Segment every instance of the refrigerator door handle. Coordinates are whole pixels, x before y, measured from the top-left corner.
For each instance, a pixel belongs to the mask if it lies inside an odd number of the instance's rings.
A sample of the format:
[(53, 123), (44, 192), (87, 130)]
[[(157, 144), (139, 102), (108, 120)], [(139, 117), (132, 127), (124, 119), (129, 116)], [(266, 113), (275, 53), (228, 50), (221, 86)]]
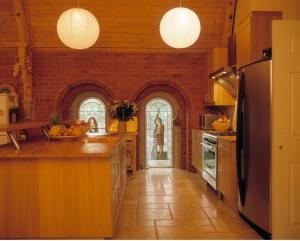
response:
[(246, 205), (245, 204), (245, 187), (243, 179), (243, 170), (242, 163), (244, 159), (243, 157), (244, 135), (244, 110), (243, 112), (244, 107), (245, 87), (245, 75), (243, 72), (240, 76), (240, 81), (238, 97), (237, 114), (237, 146), (236, 150), (237, 168), (237, 174), (239, 191), (240, 201), (242, 206)]

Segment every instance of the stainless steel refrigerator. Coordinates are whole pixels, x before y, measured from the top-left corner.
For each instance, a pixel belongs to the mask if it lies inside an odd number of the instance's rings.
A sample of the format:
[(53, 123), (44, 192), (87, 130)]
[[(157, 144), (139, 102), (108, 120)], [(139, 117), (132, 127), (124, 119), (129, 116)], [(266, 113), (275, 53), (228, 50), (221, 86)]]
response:
[(237, 114), (237, 167), (239, 195), (239, 211), (242, 217), (265, 238), (271, 238), (271, 219), (270, 212), (271, 204), (270, 200), (271, 156), (271, 92), (272, 77), (271, 72), (272, 60), (264, 59), (259, 61), (249, 64), (239, 69), (239, 88)]

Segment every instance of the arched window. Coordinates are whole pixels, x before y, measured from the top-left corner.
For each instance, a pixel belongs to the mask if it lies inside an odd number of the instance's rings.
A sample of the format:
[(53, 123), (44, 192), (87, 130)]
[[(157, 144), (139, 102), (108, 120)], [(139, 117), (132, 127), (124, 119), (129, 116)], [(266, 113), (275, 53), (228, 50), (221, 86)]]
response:
[(89, 132), (92, 133), (104, 133), (106, 129), (106, 113), (105, 104), (99, 99), (95, 97), (90, 97), (85, 99), (80, 103), (79, 107), (79, 111), (78, 115), (80, 120), (84, 120), (89, 122), (90, 124), (90, 128)]
[(173, 167), (172, 152), (172, 139), (173, 135), (172, 130), (173, 130), (172, 125), (173, 112), (172, 107), (168, 101), (164, 99), (160, 98), (154, 98), (147, 103), (146, 110), (146, 147), (147, 167)]

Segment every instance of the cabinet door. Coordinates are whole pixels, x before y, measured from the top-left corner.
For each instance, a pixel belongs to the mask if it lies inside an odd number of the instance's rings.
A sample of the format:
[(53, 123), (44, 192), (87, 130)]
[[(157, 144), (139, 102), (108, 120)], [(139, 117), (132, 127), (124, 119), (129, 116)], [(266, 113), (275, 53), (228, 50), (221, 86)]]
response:
[(200, 172), (202, 168), (202, 148), (201, 144), (202, 138), (202, 131), (194, 129), (192, 131), (192, 163), (195, 168)]
[(197, 147), (198, 153), (197, 164), (197, 168), (199, 172), (202, 172), (202, 143), (201, 145), (202, 141), (202, 136), (203, 132), (199, 130), (197, 132)]
[(222, 149), (218, 148), (218, 190), (229, 200), (234, 203), (238, 202), (237, 201), (237, 185), (236, 172), (235, 157), (234, 153), (230, 150), (226, 151)]
[(112, 154), (111, 161), (111, 174), (112, 184), (112, 188), (115, 185), (116, 181), (120, 174), (120, 156), (118, 151), (119, 149), (117, 146)]
[(250, 17), (246, 19), (238, 26), (236, 33), (236, 56), (237, 66), (239, 67), (244, 65), (250, 63), (251, 59), (251, 32)]
[(218, 189), (223, 195), (227, 196), (229, 188), (229, 180), (228, 173), (229, 167), (228, 167), (230, 160), (231, 156), (232, 155), (227, 152), (221, 149), (218, 149)]

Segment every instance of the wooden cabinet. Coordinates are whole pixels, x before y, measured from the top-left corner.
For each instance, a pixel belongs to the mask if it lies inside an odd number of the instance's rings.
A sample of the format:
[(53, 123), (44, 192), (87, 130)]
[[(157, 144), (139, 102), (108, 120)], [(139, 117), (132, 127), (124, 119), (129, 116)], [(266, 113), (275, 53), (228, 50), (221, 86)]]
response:
[(113, 227), (114, 229), (117, 221), (119, 206), (120, 206), (123, 194), (124, 194), (127, 177), (126, 156), (126, 138), (123, 139), (123, 140), (119, 142), (115, 149), (113, 150), (111, 160), (111, 167), (112, 189), (112, 215)]
[(226, 197), (226, 199), (227, 199), (233, 203), (237, 203), (237, 181), (236, 162), (235, 153), (236, 143), (230, 141), (218, 140), (218, 151), (217, 149), (218, 155), (218, 191)]
[(211, 71), (215, 71), (223, 67), (228, 65), (228, 48), (214, 48), (212, 51), (212, 67)]
[(271, 29), (273, 20), (282, 18), (282, 13), (278, 11), (252, 11), (249, 17), (246, 18), (242, 21), (236, 26), (236, 58), (238, 67), (245, 65), (253, 61), (260, 59), (263, 55), (262, 50), (266, 48), (272, 47), (272, 34)]
[(196, 168), (198, 172), (201, 172), (202, 170), (202, 144), (201, 146), (202, 139), (202, 130), (196, 129), (192, 129), (192, 165)]
[(112, 238), (116, 225), (118, 214), (126, 184), (126, 138), (121, 136), (107, 136), (101, 143), (88, 143), (84, 141), (62, 142), (30, 141), (22, 143), (22, 151), (18, 152), (13, 151), (9, 146), (0, 146), (0, 239), (24, 239), (28, 238), (41, 239), (72, 239), (95, 239)]
[(206, 89), (205, 93), (205, 97), (204, 104), (207, 105), (214, 102), (214, 80), (210, 78), (209, 79), (209, 74), (223, 67), (228, 65), (228, 60), (227, 62), (228, 56), (228, 49), (226, 48), (214, 48), (206, 54), (207, 60), (206, 58), (207, 79), (205, 89)]

